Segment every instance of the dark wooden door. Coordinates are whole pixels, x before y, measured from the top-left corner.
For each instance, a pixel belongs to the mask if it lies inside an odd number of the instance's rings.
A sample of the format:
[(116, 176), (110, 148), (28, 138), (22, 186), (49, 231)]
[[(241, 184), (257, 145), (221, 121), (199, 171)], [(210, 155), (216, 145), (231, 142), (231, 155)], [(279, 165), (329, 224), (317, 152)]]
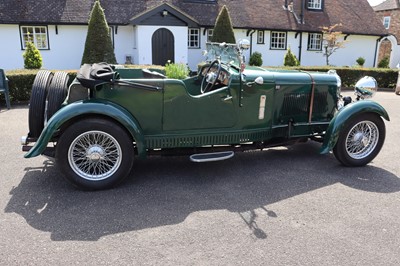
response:
[(167, 29), (163, 28), (161, 28), (154, 32), (153, 36), (152, 37), (152, 64), (155, 65), (165, 65), (169, 59), (173, 63), (174, 61), (174, 37), (172, 33), (172, 32)]

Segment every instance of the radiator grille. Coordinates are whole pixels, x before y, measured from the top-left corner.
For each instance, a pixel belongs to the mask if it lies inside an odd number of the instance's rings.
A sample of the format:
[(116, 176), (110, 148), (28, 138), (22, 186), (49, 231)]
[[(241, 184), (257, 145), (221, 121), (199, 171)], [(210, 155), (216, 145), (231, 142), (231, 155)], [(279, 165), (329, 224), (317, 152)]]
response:
[[(282, 111), (282, 115), (285, 116), (304, 114), (308, 113), (309, 109), (310, 97), (311, 93), (288, 93), (284, 95)], [(313, 113), (322, 113), (326, 111), (327, 105), (327, 92), (316, 92), (314, 95), (314, 100)]]

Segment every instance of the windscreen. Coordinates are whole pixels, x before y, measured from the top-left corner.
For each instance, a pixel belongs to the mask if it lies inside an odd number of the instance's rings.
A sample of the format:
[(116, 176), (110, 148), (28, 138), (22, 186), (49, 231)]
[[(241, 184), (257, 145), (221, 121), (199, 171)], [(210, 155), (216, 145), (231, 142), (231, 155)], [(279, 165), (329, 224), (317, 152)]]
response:
[(239, 54), (239, 52), (236, 44), (214, 43), (207, 43), (206, 45), (207, 51), (206, 55), (207, 61), (215, 61), (213, 60), (218, 59), (222, 62), (226, 64), (232, 64), (238, 66), (240, 65)]

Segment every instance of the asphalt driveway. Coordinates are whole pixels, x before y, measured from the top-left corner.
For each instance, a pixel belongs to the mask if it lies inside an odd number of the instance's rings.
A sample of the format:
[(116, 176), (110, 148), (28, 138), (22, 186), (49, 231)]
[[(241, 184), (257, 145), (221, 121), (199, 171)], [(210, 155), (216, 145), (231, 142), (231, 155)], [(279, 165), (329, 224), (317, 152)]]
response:
[(387, 109), (391, 119), (386, 125), (387, 130), (386, 143), (377, 158), (366, 167), (356, 168), (341, 167), (332, 154), (318, 155), (319, 144), (311, 142), (287, 148), (275, 148), (267, 151), (242, 153), (227, 161), (201, 164), (192, 163), (185, 157), (151, 158), (145, 161), (136, 161), (129, 179), (120, 186), (112, 190), (96, 192), (84, 192), (76, 190), (65, 181), (53, 162), (42, 156), (24, 160), (18, 138), (27, 133), (28, 106), (17, 106), (6, 112), (1, 102), (0, 122), (0, 265), (187, 265), (400, 265), (400, 144), (400, 96), (387, 92), (379, 92), (375, 99)]

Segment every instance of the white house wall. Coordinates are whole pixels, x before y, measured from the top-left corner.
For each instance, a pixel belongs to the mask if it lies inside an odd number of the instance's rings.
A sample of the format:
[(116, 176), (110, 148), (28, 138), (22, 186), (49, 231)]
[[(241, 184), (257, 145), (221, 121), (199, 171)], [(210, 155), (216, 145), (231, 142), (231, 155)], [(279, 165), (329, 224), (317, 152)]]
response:
[(43, 67), (47, 69), (79, 69), (81, 62), (84, 49), (85, 39), (86, 41), (87, 26), (79, 26), (75, 25), (71, 26), (63, 25), (58, 25), (58, 34), (56, 34), (55, 25), (49, 25), (48, 30), (49, 42), (50, 50), (40, 50), (43, 60)]
[[(48, 25), (48, 33), (50, 50), (40, 50), (43, 58), (44, 69), (78, 69), (82, 58), (87, 30), (87, 25), (58, 25), (58, 34), (55, 25)], [(127, 55), (132, 56), (133, 64), (152, 64), (152, 36), (154, 32), (163, 27), (157, 26), (128, 26), (118, 26), (117, 32), (114, 30), (114, 44), (116, 57), (118, 64), (124, 64)], [(349, 35), (345, 47), (338, 50), (330, 57), (330, 64), (338, 66), (354, 66), (358, 57), (366, 58), (365, 67), (373, 67), (374, 62), (377, 36), (371, 36)], [(19, 29), (19, 25), (0, 25), (1, 36), (8, 36), (0, 41), (0, 68), (8, 69), (18, 69), (23, 68), (23, 62)], [(187, 64), (193, 70), (197, 70), (198, 63), (204, 60), (203, 52), (207, 37), (203, 28), (200, 29), (200, 41), (201, 47), (196, 49), (187, 49), (188, 27), (169, 27), (165, 27), (173, 33), (175, 41), (175, 62)], [(270, 31), (265, 30), (265, 44), (257, 44), (257, 31), (252, 36), (252, 52), (258, 51), (262, 54), (263, 66), (282, 66), (286, 50), (270, 50)], [(301, 66), (312, 66), (325, 65), (325, 59), (322, 52), (307, 51), (308, 33), (302, 33), (302, 43)], [(300, 34), (293, 32), (287, 32), (287, 45), (298, 58), (299, 50)], [(251, 38), (245, 29), (234, 29), (236, 40)], [(244, 53), (247, 63), (250, 56), (249, 50)]]
[[(373, 67), (375, 55), (376, 45), (376, 40), (379, 38), (375, 36), (369, 36), (351, 35), (347, 37), (347, 38), (343, 48), (340, 48), (329, 57), (329, 61), (330, 65), (337, 66), (353, 66), (357, 64), (356, 61), (359, 57), (363, 57), (365, 61), (364, 67)], [(326, 60), (322, 52), (312, 51), (307, 51), (308, 34), (304, 34), (303, 39), (303, 45), (304, 49), (302, 55), (301, 65), (306, 66), (326, 65)]]
[[(356, 64), (356, 60), (360, 57), (364, 57), (366, 61), (364, 67), (373, 67), (375, 54), (376, 41), (378, 37), (374, 36), (369, 36), (349, 35), (344, 47), (337, 50), (329, 59), (331, 65), (340, 66), (352, 66)], [(265, 40), (264, 44), (257, 44), (257, 37), (255, 32), (252, 37), (252, 44), (253, 42), (252, 52), (256, 51), (262, 53), (263, 65), (266, 66), (282, 66), (284, 61), (284, 57), (287, 51), (288, 50), (271, 50), (270, 45), (271, 31), (265, 31)], [(321, 66), (326, 65), (326, 60), (321, 51), (307, 51), (308, 39), (308, 33), (302, 33), (302, 40), (301, 44), (302, 48), (301, 57), (301, 66)], [(293, 54), (299, 59), (300, 34), (296, 34), (295, 32), (287, 32), (287, 48), (290, 48)]]
[(10, 70), (8, 69), (12, 69), (23, 68), (23, 61), (20, 38), (19, 29), (19, 25), (0, 25), (0, 31), (2, 38), (0, 44), (0, 68)]
[(114, 26), (113, 28), (114, 50), (117, 62), (120, 64), (125, 64), (126, 60), (126, 57), (129, 56), (132, 58), (132, 63), (134, 63), (137, 57), (137, 55), (135, 47), (135, 39), (134, 28), (131, 24), (127, 26), (117, 26), (119, 27)]

